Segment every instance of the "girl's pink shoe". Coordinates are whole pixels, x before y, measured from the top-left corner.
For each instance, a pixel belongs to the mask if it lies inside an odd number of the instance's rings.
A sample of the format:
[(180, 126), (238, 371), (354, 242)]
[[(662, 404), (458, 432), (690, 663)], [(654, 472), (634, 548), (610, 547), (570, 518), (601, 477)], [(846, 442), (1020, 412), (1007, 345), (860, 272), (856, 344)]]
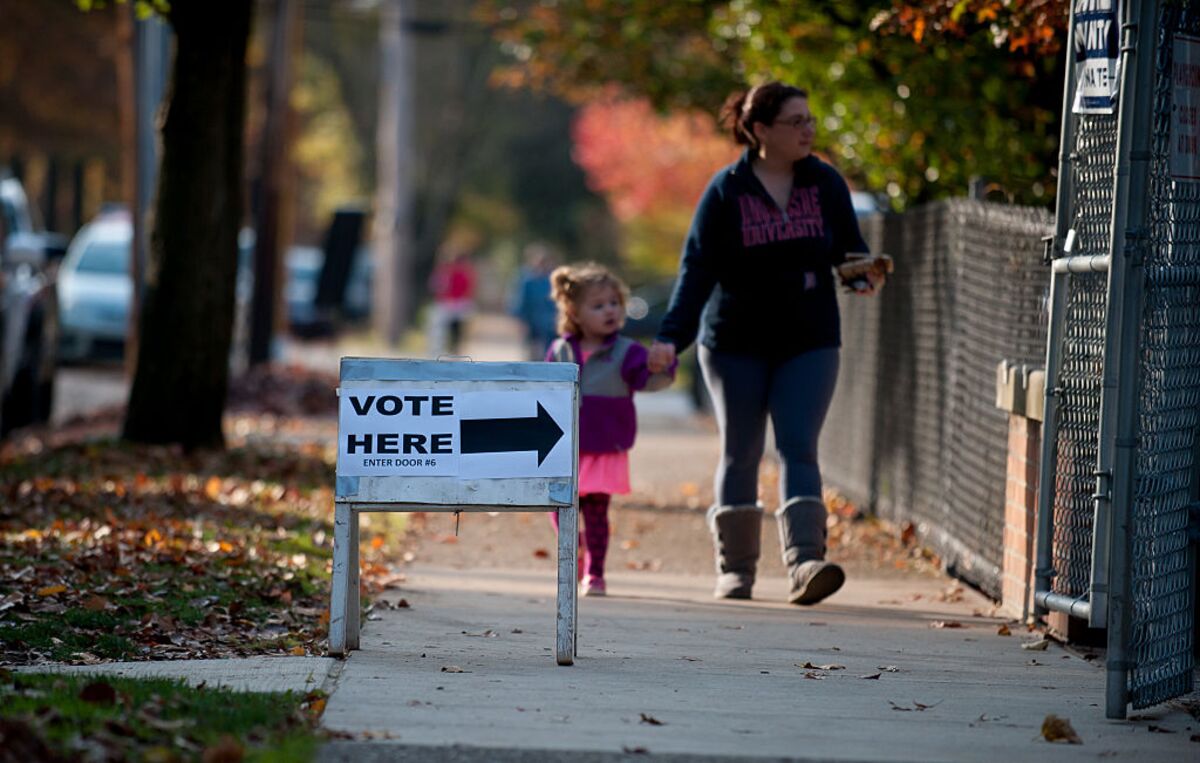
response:
[(588, 575), (583, 578), (581, 589), (582, 595), (596, 597), (606, 595), (606, 584), (604, 578), (592, 575)]

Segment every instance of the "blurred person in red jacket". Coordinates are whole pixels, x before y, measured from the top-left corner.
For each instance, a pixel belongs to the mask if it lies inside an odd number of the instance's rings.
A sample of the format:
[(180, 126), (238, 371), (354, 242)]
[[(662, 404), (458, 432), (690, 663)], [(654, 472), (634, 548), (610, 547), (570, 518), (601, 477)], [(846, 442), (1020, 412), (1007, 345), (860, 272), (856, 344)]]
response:
[(431, 274), (429, 287), (434, 299), (432, 318), (430, 324), (429, 353), (435, 357), (442, 354), (460, 355), (465, 321), (473, 310), (476, 284), (476, 274), (469, 251), (459, 248), (443, 249), (443, 255)]

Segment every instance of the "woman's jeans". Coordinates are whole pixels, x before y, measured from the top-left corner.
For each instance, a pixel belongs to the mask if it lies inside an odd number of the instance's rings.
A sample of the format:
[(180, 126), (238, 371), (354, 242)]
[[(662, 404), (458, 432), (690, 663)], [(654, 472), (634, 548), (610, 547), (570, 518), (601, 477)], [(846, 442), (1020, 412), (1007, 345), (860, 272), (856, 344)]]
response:
[(705, 380), (712, 397), (722, 440), (722, 457), (715, 476), (715, 503), (725, 506), (745, 506), (757, 503), (759, 465), (764, 452), (767, 415), (771, 418), (781, 462), (781, 506), (798, 497), (821, 497), (821, 483), (817, 455), (819, 434), (834, 392), (839, 366), (839, 350), (835, 348), (818, 349), (783, 359), (719, 352), (700, 346), (699, 357)]

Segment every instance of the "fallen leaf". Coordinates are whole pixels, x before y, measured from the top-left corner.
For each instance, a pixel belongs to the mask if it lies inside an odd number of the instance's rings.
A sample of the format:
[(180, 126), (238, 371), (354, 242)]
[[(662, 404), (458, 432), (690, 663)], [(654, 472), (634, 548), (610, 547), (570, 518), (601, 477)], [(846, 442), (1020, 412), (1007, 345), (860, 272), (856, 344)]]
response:
[(1063, 741), (1073, 744), (1082, 744), (1082, 740), (1078, 736), (1067, 718), (1061, 718), (1053, 714), (1048, 714), (1044, 719), (1041, 729), (1041, 733), (1044, 739), (1050, 743)]
[(64, 585), (58, 584), (60, 585), (52, 585), (41, 588), (36, 591), (36, 595), (45, 597), (46, 596), (53, 596), (65, 592), (68, 588)]
[(460, 667), (452, 665), (441, 666), (441, 672), (446, 673), (464, 673), (471, 672), (465, 670)]
[(305, 647), (298, 645), (289, 650), (289, 654), (293, 656), (304, 656), (306, 653)]
[(876, 673), (872, 674), (863, 675), (859, 676), (860, 679), (873, 680), (877, 680), (881, 678), (882, 673)]
[(94, 665), (103, 663), (105, 661), (88, 652), (76, 652), (71, 655), (72, 660), (87, 665)]
[(545, 559), (549, 558), (550, 554), (546, 549), (542, 548), (538, 548), (533, 551), (533, 556), (538, 559)]
[(376, 535), (371, 540), (370, 545), (373, 550), (378, 550), (382, 548), (384, 544), (384, 540), (382, 536)]
[(109, 683), (102, 681), (97, 681), (86, 684), (81, 690), (79, 696), (80, 699), (91, 704), (104, 705), (110, 705), (115, 704), (117, 697), (116, 691)]
[(667, 725), (664, 722), (646, 713), (640, 713), (640, 722), (648, 725), (659, 726)]
[(806, 662), (802, 665), (797, 664), (797, 667), (830, 671), (841, 670), (845, 669), (844, 665), (833, 664), (815, 665), (810, 662)]
[(1011, 630), (1007, 624), (1003, 624), (999, 626), (997, 631), (997, 635), (1004, 636), (1012, 636)]
[(960, 622), (956, 621), (934, 621), (930, 623), (930, 627), (936, 629), (957, 629), (966, 628), (967, 626)]
[(1045, 651), (1048, 647), (1050, 643), (1050, 640), (1044, 638), (1039, 640), (1030, 642), (1023, 642), (1020, 647), (1025, 650), (1038, 651)]
[(211, 500), (215, 501), (220, 497), (222, 485), (221, 477), (213, 476), (206, 481), (204, 491), (206, 496)]
[(105, 597), (93, 594), (86, 599), (83, 604), (84, 609), (95, 612), (103, 611), (109, 608), (109, 602)]
[(635, 539), (627, 539), (622, 541), (620, 545), (623, 550), (632, 550), (638, 548), (641, 544)]
[(237, 739), (230, 735), (224, 735), (218, 742), (206, 748), (202, 755), (202, 763), (240, 763), (244, 758), (244, 749)]

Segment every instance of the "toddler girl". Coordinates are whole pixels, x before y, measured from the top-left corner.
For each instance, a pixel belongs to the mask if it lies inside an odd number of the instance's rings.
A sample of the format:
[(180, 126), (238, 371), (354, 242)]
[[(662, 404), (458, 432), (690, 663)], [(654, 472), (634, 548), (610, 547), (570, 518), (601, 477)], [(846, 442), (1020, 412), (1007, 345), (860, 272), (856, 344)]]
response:
[[(675, 373), (674, 363), (661, 373), (652, 374), (647, 367), (647, 351), (641, 344), (618, 333), (623, 326), (628, 288), (609, 270), (592, 262), (583, 265), (558, 267), (551, 275), (552, 296), (558, 309), (558, 337), (551, 343), (546, 360), (575, 363), (580, 365), (581, 406), (579, 420), (579, 489), (584, 548), (582, 588), (583, 595), (602, 596), (606, 593), (604, 566), (609, 539), (608, 506), (612, 495), (630, 492), (628, 452), (636, 437), (636, 419), (632, 392), (639, 390), (658, 390), (670, 385)], [(557, 512), (551, 515), (557, 529)]]

